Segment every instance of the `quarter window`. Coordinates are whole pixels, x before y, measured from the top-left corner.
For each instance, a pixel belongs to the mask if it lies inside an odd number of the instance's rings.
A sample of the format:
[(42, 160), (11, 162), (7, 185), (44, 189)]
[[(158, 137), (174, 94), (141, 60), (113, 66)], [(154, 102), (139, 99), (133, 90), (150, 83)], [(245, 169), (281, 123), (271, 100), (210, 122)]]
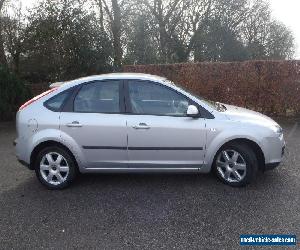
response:
[(128, 81), (129, 85), (129, 95), (132, 113), (139, 114), (163, 115), (174, 116), (186, 116), (186, 113), (189, 103), (188, 99), (184, 96), (169, 88), (165, 86), (151, 82), (139, 81)]
[(51, 98), (47, 101), (46, 100), (45, 105), (48, 109), (56, 112), (61, 111), (63, 104), (69, 95), (72, 91), (68, 90), (63, 92), (62, 92)]
[(109, 81), (101, 82), (97, 81), (99, 82), (95, 82), (87, 84), (82, 87), (79, 92), (75, 98), (74, 103), (74, 112), (95, 113), (120, 113), (120, 104), (119, 100), (120, 90), (119, 92), (120, 86), (119, 81)]

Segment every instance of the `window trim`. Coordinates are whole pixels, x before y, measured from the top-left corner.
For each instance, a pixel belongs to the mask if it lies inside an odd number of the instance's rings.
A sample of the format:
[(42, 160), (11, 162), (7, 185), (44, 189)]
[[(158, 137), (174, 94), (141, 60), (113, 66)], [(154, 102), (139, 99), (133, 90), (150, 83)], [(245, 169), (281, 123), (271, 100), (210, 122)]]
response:
[(134, 81), (143, 82), (151, 84), (155, 84), (163, 87), (175, 92), (181, 96), (182, 96), (188, 100), (189, 105), (194, 105), (198, 108), (199, 112), (199, 115), (194, 118), (201, 118), (214, 119), (214, 117), (210, 112), (203, 108), (203, 107), (193, 100), (179, 91), (169, 86), (162, 84), (162, 83), (149, 80), (135, 79), (126, 79), (124, 81), (125, 97), (125, 101), (126, 113), (130, 115), (142, 115), (157, 116), (176, 117), (185, 118), (189, 118), (189, 116), (185, 115), (178, 115), (158, 114), (145, 113), (137, 114), (139, 113), (134, 113), (133, 114), (130, 100), (129, 89), (129, 81)]
[[(70, 109), (68, 112), (76, 113), (89, 114), (121, 114), (125, 113), (125, 107), (124, 88), (124, 83), (123, 79), (104, 79), (102, 80), (95, 80), (86, 82), (79, 84), (77, 89), (74, 93), (70, 101)], [(111, 81), (118, 81), (119, 87), (119, 112), (87, 112), (75, 111), (74, 109), (74, 105), (75, 99), (80, 91), (83, 87), (84, 86), (89, 84), (96, 83), (100, 84), (104, 82), (108, 82)]]
[[(157, 114), (136, 114), (131, 111), (131, 105), (130, 101), (129, 92), (128, 81), (136, 81), (147, 82), (162, 86), (171, 90), (186, 98), (189, 102), (189, 105), (194, 105), (198, 108), (199, 112), (199, 116), (194, 118), (198, 118), (215, 119), (214, 115), (212, 114), (196, 102), (184, 94), (177, 90), (169, 86), (165, 85), (161, 83), (150, 80), (136, 79), (119, 79), (113, 78), (111, 79), (94, 80), (90, 81), (81, 83), (75, 86), (69, 88), (59, 93), (45, 101), (43, 104), (47, 109), (53, 112), (62, 112), (96, 114), (116, 114), (139, 115), (163, 116), (172, 117), (181, 117), (187, 118), (188, 116), (169, 115)], [(120, 112), (109, 112), (105, 113), (101, 112), (74, 112), (74, 102), (77, 95), (83, 86), (89, 84), (96, 82), (106, 82), (109, 81), (119, 81), (119, 104)], [(60, 109), (61, 110), (54, 110), (47, 106), (47, 102), (58, 95), (68, 91), (71, 91), (67, 97), (64, 101)]]

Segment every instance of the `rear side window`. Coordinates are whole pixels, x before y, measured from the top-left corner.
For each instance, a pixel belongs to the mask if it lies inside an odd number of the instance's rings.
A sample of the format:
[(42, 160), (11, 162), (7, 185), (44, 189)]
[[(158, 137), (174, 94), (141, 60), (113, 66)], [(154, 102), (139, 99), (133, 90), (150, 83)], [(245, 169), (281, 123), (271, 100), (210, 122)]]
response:
[(64, 91), (51, 98), (47, 101), (44, 103), (45, 107), (52, 111), (57, 112), (61, 111), (62, 108), (65, 101), (69, 95), (71, 91)]
[(89, 83), (83, 86), (80, 90), (75, 98), (74, 103), (74, 112), (93, 113), (120, 113), (120, 82), (117, 80), (113, 80), (109, 81), (100, 81)]

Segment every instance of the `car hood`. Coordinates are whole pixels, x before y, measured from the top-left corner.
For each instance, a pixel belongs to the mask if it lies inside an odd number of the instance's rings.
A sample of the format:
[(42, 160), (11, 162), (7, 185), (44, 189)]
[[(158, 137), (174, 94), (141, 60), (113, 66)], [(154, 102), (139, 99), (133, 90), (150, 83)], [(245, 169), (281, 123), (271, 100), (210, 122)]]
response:
[(244, 122), (250, 122), (263, 125), (264, 126), (271, 126), (278, 125), (275, 121), (267, 116), (260, 113), (248, 109), (235, 106), (226, 104), (222, 104), (226, 107), (226, 111), (223, 112), (230, 120)]

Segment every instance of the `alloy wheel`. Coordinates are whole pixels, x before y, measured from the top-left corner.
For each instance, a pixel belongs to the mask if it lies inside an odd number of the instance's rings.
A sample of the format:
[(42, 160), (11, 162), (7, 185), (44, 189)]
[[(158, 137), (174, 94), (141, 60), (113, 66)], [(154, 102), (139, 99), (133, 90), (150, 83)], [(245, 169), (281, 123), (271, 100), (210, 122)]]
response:
[(49, 152), (43, 156), (41, 161), (40, 164), (40, 173), (43, 179), (48, 183), (53, 185), (57, 185), (61, 184), (66, 181), (67, 178), (69, 174), (69, 166), (67, 160), (60, 154), (56, 152)]
[(243, 157), (240, 153), (234, 150), (230, 149), (231, 150), (224, 150), (220, 152), (216, 160), (216, 167), (219, 174), (225, 181), (232, 183), (236, 183), (240, 182), (245, 178), (246, 174), (247, 166), (246, 162)]

